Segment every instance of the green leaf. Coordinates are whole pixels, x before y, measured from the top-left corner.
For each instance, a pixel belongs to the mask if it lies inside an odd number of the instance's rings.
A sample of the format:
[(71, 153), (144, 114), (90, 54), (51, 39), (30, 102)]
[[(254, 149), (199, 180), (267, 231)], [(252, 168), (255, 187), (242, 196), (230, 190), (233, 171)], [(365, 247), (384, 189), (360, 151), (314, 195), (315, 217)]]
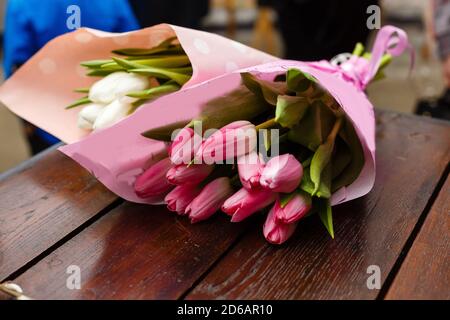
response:
[(315, 151), (325, 140), (333, 126), (336, 118), (333, 112), (323, 103), (317, 100), (312, 103), (309, 107), (299, 124), (291, 129), (288, 134), (289, 140), (293, 141), (306, 147), (313, 151)]
[(359, 56), (361, 56), (364, 52), (364, 45), (361, 43), (357, 43), (353, 51), (352, 55)]
[(335, 147), (335, 152), (332, 159), (332, 179), (334, 179), (341, 174), (351, 161), (351, 155), (348, 147), (339, 136), (338, 136), (336, 140)]
[(289, 90), (294, 92), (301, 93), (307, 91), (313, 84), (317, 82), (317, 80), (309, 74), (301, 71), (301, 70), (293, 68), (287, 70), (286, 78), (287, 86)]
[(242, 73), (241, 76), (244, 85), (251, 91), (256, 95), (263, 98), (270, 104), (274, 106), (277, 104), (277, 99), (279, 95), (285, 95), (287, 92), (287, 88), (285, 82), (271, 82), (259, 79), (255, 76), (250, 73)]
[[(314, 190), (313, 195), (317, 192), (321, 183), (322, 170), (329, 164), (334, 149), (335, 141), (337, 135), (341, 127), (343, 120), (342, 118), (338, 118), (332, 130), (326, 140), (316, 151), (312, 159), (310, 169), (311, 179), (314, 184)], [(331, 171), (330, 174), (331, 177)]]
[(175, 130), (183, 128), (190, 122), (188, 121), (179, 121), (181, 122), (177, 122), (149, 130), (141, 134), (145, 137), (156, 140), (169, 142), (172, 141), (172, 135)]
[(271, 109), (267, 102), (254, 94), (243, 85), (240, 86), (240, 87), (220, 97), (214, 99), (201, 106), (202, 110), (199, 116), (192, 121), (191, 126), (196, 121), (201, 121), (203, 130), (214, 129), (218, 129), (232, 122), (240, 120), (246, 120), (250, 121), (259, 116), (265, 113)]
[(149, 67), (145, 67), (145, 68), (134, 69), (130, 69), (127, 71), (143, 75), (157, 77), (155, 78), (169, 79), (173, 80), (182, 86), (183, 85), (191, 78), (191, 77), (192, 76), (179, 73), (173, 72), (169, 70), (165, 69)]
[(327, 198), (327, 199), (331, 197), (331, 183), (332, 167), (330, 162), (323, 170), (322, 172), (319, 186), (315, 195), (320, 198)]
[(279, 95), (277, 100), (275, 118), (276, 122), (282, 126), (287, 128), (291, 128), (298, 124), (304, 116), (309, 107), (309, 103), (305, 98), (301, 97), (282, 95), (284, 96)]
[(173, 92), (177, 91), (181, 88), (180, 87), (179, 85), (170, 81), (169, 82), (169, 83), (155, 87), (146, 90), (135, 92), (130, 92), (127, 96), (135, 98), (144, 99), (154, 99), (163, 95)]
[(354, 182), (359, 175), (364, 165), (365, 160), (364, 153), (362, 148), (361, 143), (358, 137), (351, 121), (346, 118), (343, 124), (343, 127), (339, 133), (339, 135), (348, 146), (351, 157), (351, 161), (349, 165), (345, 167), (344, 171), (338, 176), (333, 180), (332, 187), (332, 191), (334, 192), (338, 190), (343, 186), (347, 186)]
[(314, 191), (314, 184), (311, 180), (310, 175), (310, 168), (308, 167), (309, 168), (304, 168), (303, 176), (300, 185), (300, 189), (303, 190), (309, 194), (312, 195)]
[[(108, 75), (117, 71), (118, 70), (105, 70), (98, 69), (91, 71), (87, 73), (87, 76), (98, 77), (104, 77)], [(122, 70), (125, 71), (125, 69)]]
[(101, 68), (102, 65), (113, 62), (111, 59), (106, 60), (104, 59), (102, 60), (93, 60), (81, 62), (80, 65), (88, 68), (95, 69)]
[(157, 58), (140, 59), (134, 60), (130, 60), (140, 65), (147, 66), (163, 68), (176, 68), (186, 66), (190, 66), (190, 61), (187, 55), (183, 54), (184, 55), (171, 55), (163, 57)]
[(334, 232), (332, 214), (332, 210), (330, 202), (328, 199), (324, 199), (320, 201), (319, 202), (319, 208), (318, 210), (319, 216), (321, 220), (331, 237), (334, 239)]
[(155, 54), (167, 54), (171, 53), (175, 54), (179, 54), (184, 52), (183, 48), (179, 45), (175, 45), (170, 47), (164, 46), (159, 46), (151, 49), (133, 48), (129, 48), (114, 50), (113, 53), (118, 55), (127, 56), (147, 56)]
[(75, 89), (74, 92), (81, 93), (88, 93), (90, 92), (90, 88), (77, 88), (79, 89)]
[[(315, 195), (320, 198), (331, 198), (330, 186), (331, 182), (330, 175), (331, 167), (329, 164), (324, 171), (324, 177), (322, 180), (318, 190)], [(310, 167), (305, 167), (304, 171), (300, 186), (300, 189), (312, 196), (315, 190), (315, 186), (310, 177)]]
[(71, 109), (77, 107), (81, 105), (83, 105), (91, 103), (91, 100), (87, 96), (78, 100), (66, 107), (64, 108), (67, 109)]
[(138, 60), (128, 60), (120, 58), (114, 57), (113, 58), (113, 63), (102, 66), (102, 68), (106, 68), (115, 64), (115, 65), (128, 70), (131, 69), (137, 69), (143, 68), (147, 67), (136, 62)]

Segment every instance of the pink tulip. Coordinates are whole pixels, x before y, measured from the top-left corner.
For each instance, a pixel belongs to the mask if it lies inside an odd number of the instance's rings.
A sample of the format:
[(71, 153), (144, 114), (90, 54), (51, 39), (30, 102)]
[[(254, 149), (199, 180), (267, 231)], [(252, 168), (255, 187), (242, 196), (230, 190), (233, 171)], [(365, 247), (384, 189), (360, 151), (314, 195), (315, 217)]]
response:
[(188, 205), (185, 212), (189, 215), (192, 223), (195, 223), (207, 219), (220, 209), (225, 200), (233, 193), (229, 178), (225, 177), (221, 177), (214, 180), (205, 186), (198, 196)]
[(264, 163), (260, 158), (257, 152), (254, 151), (246, 155), (243, 156), (238, 159), (238, 167), (239, 177), (242, 184), (246, 189), (252, 189), (260, 187), (259, 179), (260, 180), (261, 173), (264, 167)]
[(311, 198), (308, 194), (304, 193), (296, 193), (283, 208), (279, 207), (275, 212), (276, 218), (282, 222), (287, 224), (295, 222), (302, 218), (308, 213), (311, 208)]
[(257, 138), (255, 126), (251, 123), (247, 121), (236, 121), (225, 126), (214, 133), (204, 141), (196, 154), (196, 160), (202, 160), (208, 164), (217, 163), (222, 163), (222, 161), (245, 155), (255, 149), (257, 142)]
[(283, 155), (272, 158), (263, 169), (260, 180), (260, 184), (265, 188), (270, 189), (275, 192), (289, 193), (294, 191), (299, 185), (303, 175), (303, 169), (301, 164), (292, 154), (283, 154)]
[(172, 187), (166, 179), (166, 175), (168, 171), (172, 166), (171, 160), (168, 158), (164, 158), (149, 168), (141, 175), (137, 178), (134, 187), (135, 193), (141, 198), (147, 198), (163, 194), (171, 189)]
[(298, 223), (291, 223), (287, 224), (282, 222), (277, 219), (276, 214), (277, 211), (280, 210), (280, 205), (278, 200), (271, 210), (270, 210), (263, 228), (263, 232), (265, 237), (267, 241), (273, 244), (281, 244), (288, 240), (294, 232)]
[(200, 192), (200, 190), (197, 186), (189, 184), (184, 184), (176, 187), (165, 197), (165, 201), (169, 210), (176, 212), (181, 215), (184, 215), (187, 207), (198, 195)]
[(181, 164), (170, 169), (166, 176), (168, 181), (172, 184), (177, 185), (181, 185), (186, 183), (195, 184), (200, 182), (204, 180), (213, 170), (215, 166), (203, 164), (193, 164), (189, 166), (184, 164)]
[(189, 164), (193, 158), (194, 154), (197, 152), (200, 147), (202, 142), (202, 138), (191, 128), (182, 128), (179, 132), (174, 139), (169, 149), (169, 154), (171, 159), (174, 164)]
[(244, 188), (242, 188), (232, 196), (226, 200), (222, 207), (222, 211), (232, 216), (231, 222), (239, 222), (245, 219), (256, 212), (266, 207), (275, 201), (276, 197), (276, 193), (269, 190), (262, 189), (250, 191)]

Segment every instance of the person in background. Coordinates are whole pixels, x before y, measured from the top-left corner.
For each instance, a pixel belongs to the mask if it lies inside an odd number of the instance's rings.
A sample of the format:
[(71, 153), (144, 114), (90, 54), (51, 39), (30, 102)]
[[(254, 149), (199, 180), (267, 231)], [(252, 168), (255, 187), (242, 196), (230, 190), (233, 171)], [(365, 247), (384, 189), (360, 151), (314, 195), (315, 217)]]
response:
[(443, 63), (444, 78), (446, 82), (447, 88), (450, 88), (450, 0), (433, 0), (434, 32), (437, 43), (439, 56)]
[(439, 98), (435, 99), (422, 100), (418, 102), (415, 113), (442, 119), (450, 120), (450, 0), (431, 0), (429, 9), (426, 13), (425, 20), (428, 31), (432, 38), (436, 41), (439, 57), (442, 62), (443, 73), (445, 85), (444, 92)]
[(356, 43), (359, 42), (365, 43), (370, 33), (366, 23), (369, 16), (366, 11), (369, 5), (378, 5), (378, 0), (347, 0), (343, 1), (329, 0), (286, 0), (280, 1), (268, 0), (264, 0), (260, 3), (270, 4), (275, 8), (278, 13), (279, 19), (279, 24), (286, 47), (285, 58), (290, 59), (308, 61), (324, 59), (328, 60), (341, 53), (348, 52), (352, 52)]
[[(138, 22), (127, 0), (7, 0), (4, 34), (4, 57), (3, 64), (5, 76), (8, 77), (31, 57), (50, 40), (60, 35), (71, 31), (67, 25), (67, 21), (71, 14), (66, 12), (69, 6), (75, 5), (80, 8), (80, 19), (81, 27), (88, 27), (111, 32), (125, 32), (140, 28)], [(27, 132), (32, 150), (34, 154), (57, 142), (56, 138), (41, 130), (27, 124)]]
[(209, 0), (197, 0), (193, 1), (179, 0), (129, 0), (134, 12), (142, 27), (147, 27), (162, 23), (168, 23), (185, 27), (197, 29), (201, 29), (201, 19), (206, 16), (209, 10)]

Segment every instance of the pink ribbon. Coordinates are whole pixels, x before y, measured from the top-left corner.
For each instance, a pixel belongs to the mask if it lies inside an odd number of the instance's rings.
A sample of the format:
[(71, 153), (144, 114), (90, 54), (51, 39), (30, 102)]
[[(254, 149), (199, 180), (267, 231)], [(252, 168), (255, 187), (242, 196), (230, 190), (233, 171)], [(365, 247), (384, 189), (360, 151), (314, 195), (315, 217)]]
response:
[(323, 71), (334, 73), (341, 77), (345, 80), (351, 82), (360, 90), (364, 90), (369, 83), (376, 75), (384, 54), (387, 53), (393, 56), (400, 56), (406, 49), (410, 49), (411, 63), (410, 69), (412, 69), (414, 62), (414, 52), (409, 44), (407, 35), (403, 30), (393, 26), (388, 25), (381, 28), (378, 33), (374, 44), (370, 60), (360, 57), (352, 55), (349, 60), (346, 61), (339, 65), (334, 65), (328, 61), (324, 60), (311, 63), (312, 66)]

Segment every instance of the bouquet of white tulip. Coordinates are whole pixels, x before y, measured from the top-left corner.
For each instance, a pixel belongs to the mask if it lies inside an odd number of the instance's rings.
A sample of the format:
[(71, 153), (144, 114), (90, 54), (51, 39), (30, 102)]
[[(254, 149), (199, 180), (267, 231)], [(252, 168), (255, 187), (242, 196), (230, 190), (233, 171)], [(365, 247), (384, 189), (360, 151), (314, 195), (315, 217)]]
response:
[(89, 88), (77, 89), (76, 92), (89, 94), (66, 107), (69, 108), (85, 105), (78, 115), (78, 126), (83, 129), (90, 130), (102, 129), (113, 125), (133, 112), (142, 104), (159, 96), (179, 90), (190, 78), (192, 74), (192, 67), (189, 59), (179, 43), (174, 43), (175, 38), (170, 38), (156, 47), (149, 49), (124, 49), (112, 51), (123, 58), (115, 57), (108, 60), (94, 60), (80, 63), (89, 70), (87, 76), (99, 76), (103, 78), (96, 82)]

